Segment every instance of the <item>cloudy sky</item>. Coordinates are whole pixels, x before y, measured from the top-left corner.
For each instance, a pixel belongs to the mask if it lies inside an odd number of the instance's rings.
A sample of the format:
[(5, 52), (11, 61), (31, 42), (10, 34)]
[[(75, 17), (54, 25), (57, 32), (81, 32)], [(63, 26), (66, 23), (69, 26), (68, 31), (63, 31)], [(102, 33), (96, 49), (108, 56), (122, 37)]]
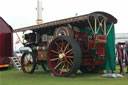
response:
[[(43, 9), (42, 13), (43, 21), (46, 22), (52, 21), (65, 18), (76, 16), (75, 15), (77, 12), (79, 16), (80, 15), (87, 14), (96, 11), (102, 11), (107, 12), (111, 14), (117, 18), (118, 19), (118, 23), (115, 25), (116, 29), (116, 33), (128, 33), (128, 27), (127, 23), (128, 17), (128, 9), (127, 11), (128, 5), (127, 0), (42, 0)], [(29, 26), (37, 24), (36, 23), (37, 15), (36, 8), (37, 4), (37, 0), (0, 0), (0, 16), (4, 18), (7, 22), (9, 24), (13, 27), (13, 29)]]

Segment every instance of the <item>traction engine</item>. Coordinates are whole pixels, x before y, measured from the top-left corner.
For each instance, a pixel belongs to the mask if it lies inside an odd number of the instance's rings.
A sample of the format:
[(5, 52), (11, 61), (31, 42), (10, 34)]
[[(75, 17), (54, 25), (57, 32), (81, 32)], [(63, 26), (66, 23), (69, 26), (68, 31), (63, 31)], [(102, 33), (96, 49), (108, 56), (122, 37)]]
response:
[(24, 32), (28, 30), (32, 30), (32, 33), (26, 33), (25, 32), (23, 41), (24, 47), (28, 47), (32, 50), (30, 51), (25, 51), (23, 55), (21, 60), (21, 64), (23, 72), (28, 73), (33, 73), (37, 65), (41, 65), (44, 70), (47, 71), (51, 71), (54, 75), (63, 77), (67, 77), (74, 73), (79, 69), (84, 73), (91, 72), (98, 72), (104, 70), (105, 60), (105, 46), (107, 42), (107, 33), (106, 31), (107, 27), (105, 27), (109, 24), (116, 23), (116, 19), (111, 15), (103, 12), (95, 12), (86, 15), (60, 20), (42, 24), (23, 28), (18, 29), (13, 32)]

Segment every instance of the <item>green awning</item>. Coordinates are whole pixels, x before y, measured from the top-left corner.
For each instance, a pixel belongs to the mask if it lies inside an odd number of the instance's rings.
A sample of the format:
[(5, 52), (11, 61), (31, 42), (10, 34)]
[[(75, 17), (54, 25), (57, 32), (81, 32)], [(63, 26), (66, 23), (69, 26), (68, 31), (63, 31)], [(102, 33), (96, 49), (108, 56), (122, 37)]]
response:
[[(111, 24), (108, 24), (107, 27), (107, 32), (109, 32), (109, 33), (107, 37), (107, 42), (105, 48), (105, 55), (106, 61), (105, 66), (105, 70), (115, 70), (115, 64), (116, 66), (115, 61), (115, 33), (114, 26), (113, 24), (112, 29), (111, 26)], [(109, 31), (110, 27), (111, 29), (112, 30)]]

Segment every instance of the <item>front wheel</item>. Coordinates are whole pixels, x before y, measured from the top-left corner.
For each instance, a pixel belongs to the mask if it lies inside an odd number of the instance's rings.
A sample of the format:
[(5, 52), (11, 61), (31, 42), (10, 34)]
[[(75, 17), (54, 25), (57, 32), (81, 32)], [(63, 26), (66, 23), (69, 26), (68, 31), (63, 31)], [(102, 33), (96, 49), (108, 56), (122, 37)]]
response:
[(21, 66), (24, 73), (26, 73), (30, 74), (34, 72), (36, 66), (36, 62), (34, 56), (32, 52), (25, 52), (22, 57), (21, 60)]
[(62, 77), (67, 77), (71, 75), (71, 74), (76, 72), (79, 68), (81, 63), (81, 50), (79, 45), (72, 37), (66, 36), (60, 36), (56, 38), (51, 42), (51, 43), (48, 50), (48, 63), (49, 67), (54, 75)]

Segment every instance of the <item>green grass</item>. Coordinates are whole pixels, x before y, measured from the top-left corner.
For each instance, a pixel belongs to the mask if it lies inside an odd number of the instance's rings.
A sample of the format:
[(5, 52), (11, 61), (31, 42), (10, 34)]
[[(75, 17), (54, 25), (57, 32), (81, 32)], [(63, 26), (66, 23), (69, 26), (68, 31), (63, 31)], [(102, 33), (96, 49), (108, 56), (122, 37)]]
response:
[(122, 78), (102, 78), (101, 75), (103, 74), (85, 74), (78, 72), (80, 73), (77, 73), (75, 78), (67, 78), (59, 77), (51, 76), (50, 73), (42, 71), (37, 71), (32, 74), (26, 74), (21, 71), (18, 71), (14, 69), (9, 69), (11, 70), (0, 71), (0, 85), (127, 85), (128, 83), (128, 74), (124, 75), (126, 76)]

